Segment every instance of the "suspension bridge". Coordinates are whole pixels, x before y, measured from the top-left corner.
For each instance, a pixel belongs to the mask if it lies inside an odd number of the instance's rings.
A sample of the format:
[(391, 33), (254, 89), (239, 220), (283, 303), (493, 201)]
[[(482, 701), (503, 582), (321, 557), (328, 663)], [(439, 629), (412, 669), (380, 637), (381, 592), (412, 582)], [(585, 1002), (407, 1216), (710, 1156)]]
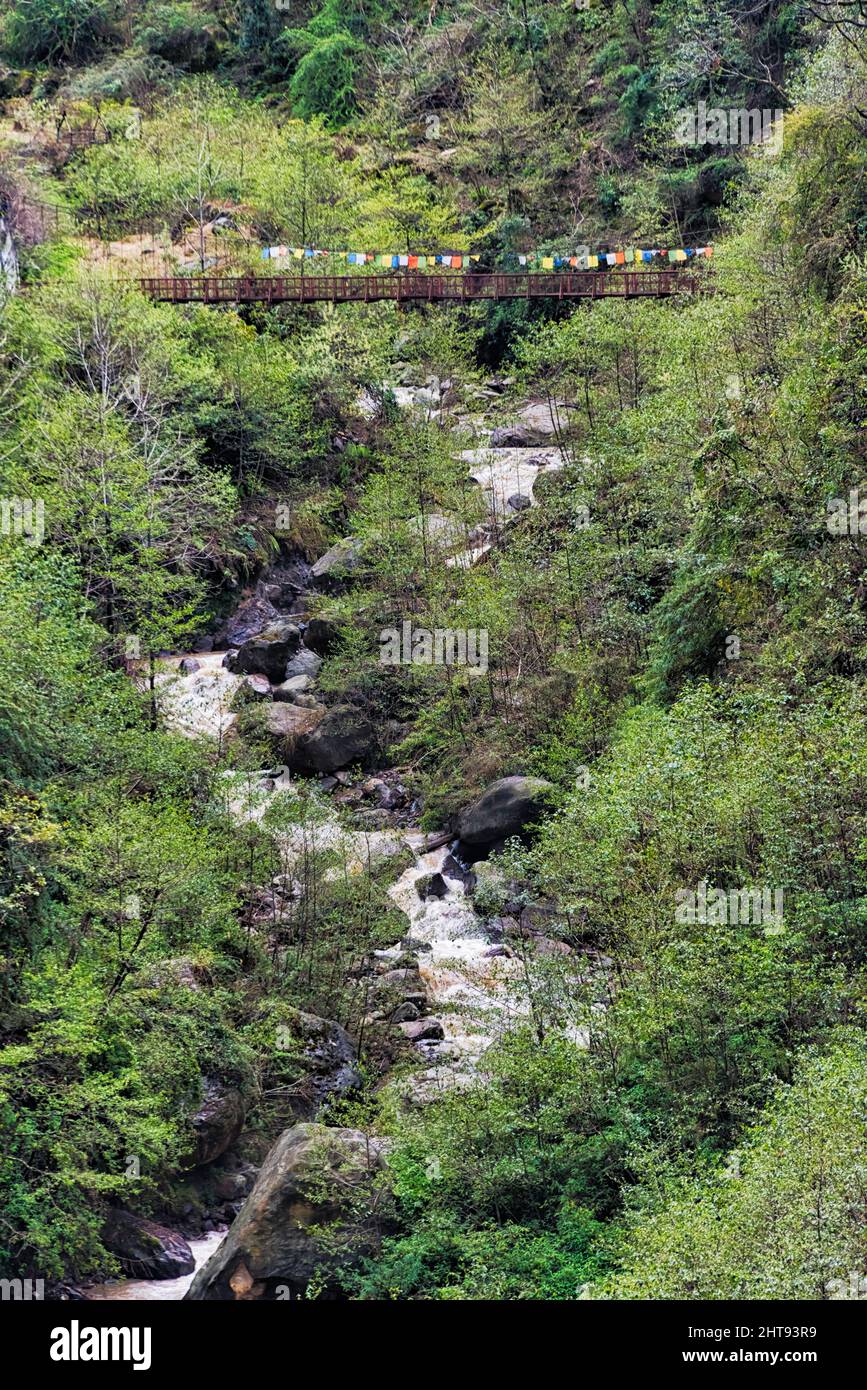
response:
[[(473, 268), (457, 273), (403, 269), (382, 273), (264, 275), (235, 269), (226, 264), (213, 273), (193, 271), (187, 265), (182, 273), (141, 276), (139, 266), (111, 267), (111, 278), (135, 287), (153, 300), (170, 303), (233, 304), (260, 304), (365, 303), (389, 301), (407, 305), (428, 302), (470, 303), (501, 300), (570, 300), (668, 298), (710, 288), (706, 274), (678, 265), (664, 269), (489, 272)], [(74, 214), (62, 206), (39, 202), (0, 187), (0, 210), (14, 226), (29, 228), (34, 241), (61, 234), (82, 235)], [(150, 247), (143, 246), (141, 254), (168, 254), (159, 239), (155, 224), (143, 224), (136, 235), (150, 234)], [(96, 144), (98, 135), (88, 130), (86, 139)]]
[(507, 299), (593, 300), (603, 298), (664, 298), (697, 290), (698, 278), (679, 269), (661, 271), (540, 273), (530, 274), (470, 272), (452, 275), (420, 274), (321, 276), (177, 276), (145, 277), (134, 281), (146, 296), (162, 302), (218, 304), (223, 303), (364, 303), (388, 300), (403, 303), (446, 301), (465, 303)]

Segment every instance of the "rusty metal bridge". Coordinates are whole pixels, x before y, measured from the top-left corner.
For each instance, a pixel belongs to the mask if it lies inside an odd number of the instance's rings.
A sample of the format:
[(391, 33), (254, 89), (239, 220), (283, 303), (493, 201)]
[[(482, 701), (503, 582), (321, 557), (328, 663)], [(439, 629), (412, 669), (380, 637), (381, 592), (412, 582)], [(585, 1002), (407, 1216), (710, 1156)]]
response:
[(659, 271), (615, 272), (526, 273), (404, 274), (327, 276), (243, 276), (151, 277), (137, 280), (142, 291), (155, 300), (174, 303), (350, 303), (388, 301), (403, 303), (446, 301), (465, 303), (505, 299), (540, 299), (663, 298), (696, 291), (699, 277), (677, 269)]

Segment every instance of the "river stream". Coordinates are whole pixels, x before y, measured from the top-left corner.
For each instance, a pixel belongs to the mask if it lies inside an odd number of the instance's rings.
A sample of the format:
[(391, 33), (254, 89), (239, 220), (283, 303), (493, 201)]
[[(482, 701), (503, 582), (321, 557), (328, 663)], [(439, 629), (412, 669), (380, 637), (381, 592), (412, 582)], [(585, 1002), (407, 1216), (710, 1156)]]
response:
[[(419, 829), (347, 830), (334, 810), (325, 809), (322, 818), (278, 833), (283, 872), (291, 877), (294, 863), (309, 849), (337, 851), (345, 872), (358, 873), (409, 848), (415, 858), (389, 889), (391, 898), (408, 919), (408, 933), (419, 946), (419, 966), (429, 1001), (428, 1012), (441, 1022), (444, 1039), (416, 1043), (423, 1064), (410, 1083), (415, 1101), (423, 1101), (472, 1077), (491, 1042), (514, 1021), (517, 1008), (506, 987), (518, 964), (508, 956), (495, 954), (462, 881), (444, 875), (445, 895), (421, 898), (417, 886), (422, 877), (443, 871), (449, 848), (426, 850), (427, 837)], [(242, 678), (223, 668), (223, 652), (172, 656), (156, 679), (163, 722), (187, 735), (222, 739), (235, 718), (229, 707)], [(533, 505), (533, 484), (539, 472), (563, 466), (559, 448), (487, 448), (465, 452), (463, 457), (486, 497), (488, 513), (495, 521), (509, 514), (508, 497), (520, 492)], [(278, 774), (229, 775), (228, 804), (235, 820), (260, 819), (279, 796), (297, 797), (297, 787), (285, 769)], [(88, 1299), (181, 1300), (194, 1275), (168, 1281), (118, 1280), (87, 1289)], [(217, 1249), (224, 1232), (190, 1241), (198, 1269)], [(469, 564), (479, 559), (477, 553), (459, 552), (445, 563)], [(384, 964), (403, 950), (399, 943), (378, 954)], [(181, 668), (185, 658), (199, 666), (186, 674)]]

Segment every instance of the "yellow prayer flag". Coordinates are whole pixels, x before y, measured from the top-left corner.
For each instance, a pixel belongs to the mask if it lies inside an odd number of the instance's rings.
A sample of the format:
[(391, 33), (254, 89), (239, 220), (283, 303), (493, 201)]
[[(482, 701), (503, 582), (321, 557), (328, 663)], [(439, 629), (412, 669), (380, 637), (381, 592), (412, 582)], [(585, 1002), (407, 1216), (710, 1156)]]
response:
[(553, 257), (547, 256), (542, 258), (541, 264), (543, 269), (549, 269), (549, 270), (554, 268), (554, 261)]
[(588, 256), (588, 264), (590, 268), (598, 268), (599, 262), (599, 256), (592, 254)]

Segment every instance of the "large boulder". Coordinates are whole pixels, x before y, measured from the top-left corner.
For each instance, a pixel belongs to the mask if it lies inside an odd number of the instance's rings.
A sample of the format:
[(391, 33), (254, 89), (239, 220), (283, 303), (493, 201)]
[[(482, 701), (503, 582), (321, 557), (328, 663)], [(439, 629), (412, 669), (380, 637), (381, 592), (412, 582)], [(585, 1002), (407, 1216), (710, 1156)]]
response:
[[(302, 770), (330, 773), (356, 763), (364, 763), (372, 755), (376, 742), (376, 732), (373, 725), (363, 712), (348, 704), (329, 709), (313, 732), (299, 738), (293, 752), (293, 765)], [(273, 708), (297, 710), (297, 706), (279, 704)]]
[(444, 1041), (444, 1032), (443, 1027), (439, 1020), (431, 1017), (410, 1021), (399, 1022), (398, 1026), (408, 1041), (416, 1043), (427, 1041)]
[[(296, 1119), (313, 1119), (325, 1100), (347, 1094), (360, 1086), (361, 1077), (357, 1064), (357, 1051), (351, 1036), (337, 1023), (293, 1008), (279, 1026), (277, 1032), (278, 1050), (289, 1053), (293, 1061), (297, 1060), (300, 1078), (293, 1089), (292, 1112)], [(267, 1074), (264, 1081), (266, 1089), (269, 1083)]]
[(538, 819), (543, 809), (546, 795), (554, 789), (549, 782), (536, 777), (510, 776), (492, 783), (478, 799), (460, 813), (458, 824), (459, 837), (464, 844), (471, 846), (489, 845), (517, 834), (527, 825)]
[(302, 675), (308, 676), (311, 680), (315, 679), (322, 665), (322, 657), (303, 644), (286, 665), (284, 675), (287, 680)]
[(273, 604), (262, 595), (244, 599), (235, 611), (218, 630), (215, 639), (217, 646), (239, 647), (256, 636), (274, 622), (279, 620), (279, 614)]
[(251, 704), (263, 702), (272, 699), (272, 687), (266, 676), (258, 675), (247, 675), (242, 680), (232, 696), (230, 707), (234, 712), (239, 712)]
[(266, 677), (271, 683), (280, 683), (285, 677), (288, 662), (299, 646), (301, 638), (300, 629), (293, 623), (279, 622), (273, 624), (244, 643), (231, 658), (230, 668), (234, 673), (249, 674), (258, 674)]
[(102, 1241), (108, 1251), (117, 1257), (125, 1274), (138, 1279), (173, 1279), (191, 1273), (196, 1265), (189, 1244), (180, 1234), (146, 1219), (120, 1209), (111, 1209), (106, 1218), (101, 1234)]
[(295, 703), (298, 697), (310, 693), (315, 683), (309, 675), (296, 675), (274, 687), (272, 693), (274, 700), (278, 702)]
[(214, 1078), (205, 1078), (202, 1103), (193, 1118), (194, 1146), (188, 1157), (189, 1166), (198, 1166), (209, 1163), (220, 1156), (240, 1135), (246, 1116), (246, 1104), (240, 1091)]
[(400, 1003), (411, 1003), (420, 1013), (427, 1008), (428, 1002), (424, 981), (416, 964), (414, 968), (393, 969), (375, 978), (372, 989), (372, 1001), (379, 1016), (391, 1016)]
[(339, 642), (339, 629), (336, 623), (323, 617), (312, 617), (308, 623), (304, 632), (304, 642), (306, 646), (322, 657), (326, 656)]
[(270, 1300), (304, 1296), (311, 1280), (333, 1297), (337, 1274), (375, 1251), (387, 1219), (383, 1195), (385, 1163), (383, 1141), (358, 1131), (302, 1122), (285, 1131), (268, 1155), (251, 1192), (221, 1245), (195, 1278), (185, 1298), (193, 1301)]
[(265, 729), (274, 742), (276, 750), (288, 764), (295, 755), (299, 742), (313, 734), (324, 717), (325, 711), (324, 706), (317, 705), (314, 709), (305, 708), (296, 703), (290, 703), (279, 698), (266, 707), (265, 720)]
[(416, 891), (419, 897), (423, 899), (434, 898), (441, 899), (446, 897), (449, 892), (449, 885), (441, 872), (436, 872), (424, 875), (416, 881)]
[(330, 548), (311, 568), (311, 579), (326, 586), (350, 577), (359, 567), (361, 559), (361, 543), (354, 539), (343, 539)]
[(559, 433), (560, 429), (568, 424), (570, 405), (564, 401), (554, 401), (547, 399), (529, 402), (518, 411), (518, 418), (521, 423), (527, 426), (543, 438), (549, 439)]
[(493, 448), (533, 448), (545, 443), (545, 434), (525, 423), (518, 423), (511, 425), (496, 427), (492, 432), (489, 445)]

